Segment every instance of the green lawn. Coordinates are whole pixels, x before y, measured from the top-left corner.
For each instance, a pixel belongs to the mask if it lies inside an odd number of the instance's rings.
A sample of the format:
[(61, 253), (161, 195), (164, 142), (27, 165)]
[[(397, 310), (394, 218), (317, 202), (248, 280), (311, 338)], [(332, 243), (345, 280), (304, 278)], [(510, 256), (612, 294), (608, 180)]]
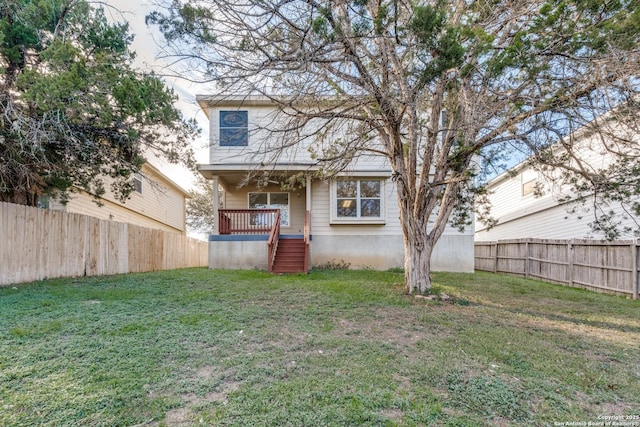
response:
[(165, 272), (93, 278), (54, 280), (0, 289), (0, 426), (89, 426), (288, 425), (295, 426), (426, 425), (467, 426), (490, 425), (557, 425), (569, 422), (598, 422), (602, 416), (639, 416), (640, 407), (640, 302), (521, 279), (487, 274), (437, 274), (433, 277), (439, 291), (457, 297), (452, 305), (405, 296), (400, 273), (363, 271), (317, 271), (308, 275), (276, 276), (254, 271), (211, 271), (203, 268)]

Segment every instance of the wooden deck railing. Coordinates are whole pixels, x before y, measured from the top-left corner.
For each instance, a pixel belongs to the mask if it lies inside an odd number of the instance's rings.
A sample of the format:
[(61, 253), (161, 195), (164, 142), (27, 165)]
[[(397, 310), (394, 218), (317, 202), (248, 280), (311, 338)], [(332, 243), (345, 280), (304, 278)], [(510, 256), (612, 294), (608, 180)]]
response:
[(269, 236), (268, 243), (268, 257), (267, 261), (268, 271), (271, 272), (273, 271), (273, 266), (275, 259), (276, 252), (278, 247), (280, 231), (280, 212), (281, 211), (277, 210), (274, 223)]
[[(219, 212), (219, 234), (269, 234), (268, 241), (267, 262), (268, 272), (272, 271), (276, 253), (279, 241), (281, 220), (279, 209), (221, 209)], [(308, 210), (305, 215), (304, 234), (305, 250), (304, 267), (305, 271), (309, 271), (310, 257), (310, 236), (311, 218), (310, 213)]]
[(279, 209), (219, 209), (219, 234), (269, 234), (276, 222), (276, 217), (279, 217)]

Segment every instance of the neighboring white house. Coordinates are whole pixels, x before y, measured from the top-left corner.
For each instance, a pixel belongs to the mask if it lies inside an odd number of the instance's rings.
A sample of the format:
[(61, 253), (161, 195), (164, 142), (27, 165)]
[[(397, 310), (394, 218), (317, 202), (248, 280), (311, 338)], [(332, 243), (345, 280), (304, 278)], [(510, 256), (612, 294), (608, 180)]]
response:
[(41, 204), (50, 209), (87, 215), (101, 219), (121, 222), (178, 233), (186, 234), (186, 199), (188, 195), (187, 191), (182, 188), (149, 163), (145, 163), (142, 167), (141, 173), (134, 177), (135, 190), (131, 194), (129, 199), (124, 203), (118, 200), (108, 188), (106, 194), (100, 199), (102, 206), (96, 204), (93, 196), (81, 190), (71, 195), (70, 200), (64, 205), (54, 199), (43, 199)]
[[(490, 229), (481, 221), (476, 218), (475, 241), (490, 241), (527, 238), (552, 239), (604, 239), (605, 235), (593, 231), (590, 225), (595, 219), (593, 204), (587, 203), (581, 207), (566, 201), (566, 197), (572, 195), (568, 187), (557, 184), (524, 162), (491, 180), (487, 185), (491, 207), (491, 217), (497, 221), (497, 225)], [(572, 136), (578, 149), (573, 151), (579, 154), (585, 165), (592, 170), (606, 169), (609, 165), (612, 157), (604, 148), (601, 136), (586, 127), (577, 131)], [(639, 218), (634, 218), (619, 205), (613, 204), (609, 206), (597, 206), (606, 212), (613, 211), (621, 221), (620, 228), (629, 227), (637, 230)], [(635, 238), (633, 232), (621, 234), (622, 239)], [(613, 132), (624, 132), (623, 127), (619, 126)], [(612, 128), (616, 124), (604, 123)], [(638, 135), (629, 135), (630, 140)], [(563, 150), (559, 144), (557, 150)]]
[[(200, 174), (225, 188), (222, 199), (214, 184), (213, 203), (219, 219), (214, 234), (210, 236), (209, 268), (256, 268), (275, 271), (305, 271), (310, 267), (333, 263), (348, 264), (353, 268), (387, 269), (404, 266), (404, 248), (395, 186), (390, 178), (392, 170), (383, 156), (361, 157), (350, 165), (347, 171), (329, 181), (312, 178), (317, 167), (308, 150), (301, 146), (291, 147), (276, 162), (264, 154), (274, 137), (272, 133), (262, 130), (265, 122), (277, 123), (276, 107), (264, 97), (233, 98), (218, 96), (197, 96), (197, 100), (210, 121), (210, 163), (199, 166)], [(471, 227), (462, 233), (449, 227), (437, 245), (432, 258), (433, 270), (473, 272), (473, 231)], [(247, 186), (243, 181), (249, 171), (263, 170), (270, 173), (265, 179), (266, 185), (257, 187), (252, 180)], [(279, 180), (302, 173), (302, 185), (293, 191), (283, 190)], [(279, 209), (281, 222), (278, 236), (269, 235), (276, 211), (257, 212), (253, 209)], [(295, 262), (296, 252), (305, 251), (306, 244), (306, 262)], [(290, 257), (290, 263), (278, 259)]]

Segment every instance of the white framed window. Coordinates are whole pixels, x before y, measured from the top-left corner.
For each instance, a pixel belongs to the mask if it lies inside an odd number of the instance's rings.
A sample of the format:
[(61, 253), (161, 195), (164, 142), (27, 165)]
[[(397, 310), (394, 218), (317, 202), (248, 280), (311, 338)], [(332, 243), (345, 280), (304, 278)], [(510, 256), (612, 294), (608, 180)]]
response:
[[(289, 193), (283, 192), (250, 192), (248, 204), (249, 209), (280, 209), (280, 214), (281, 226), (289, 226), (290, 224), (289, 216), (290, 210), (290, 200)], [(271, 225), (272, 221), (271, 217), (258, 214), (251, 217), (252, 225)]]
[(136, 192), (140, 194), (144, 193), (143, 192), (143, 178), (141, 174), (139, 173), (135, 173), (133, 178), (134, 190)]
[(544, 190), (542, 186), (542, 181), (538, 172), (529, 170), (525, 170), (520, 174), (521, 194), (522, 198), (536, 196), (541, 196), (544, 194)]
[(369, 178), (364, 179), (342, 179), (334, 181), (331, 188), (332, 209), (331, 218), (331, 223), (384, 223), (385, 218), (384, 193), (384, 186), (385, 180)]
[(244, 110), (226, 111), (219, 111), (219, 142), (220, 146), (235, 147), (239, 147), (248, 146), (248, 111)]

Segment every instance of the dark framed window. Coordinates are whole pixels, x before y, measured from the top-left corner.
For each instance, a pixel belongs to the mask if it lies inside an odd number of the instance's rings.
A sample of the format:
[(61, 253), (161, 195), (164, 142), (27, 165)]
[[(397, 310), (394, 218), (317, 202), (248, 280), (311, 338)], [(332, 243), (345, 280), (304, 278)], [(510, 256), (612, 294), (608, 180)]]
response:
[(219, 119), (220, 141), (219, 139), (220, 146), (248, 146), (248, 111), (220, 111)]
[(38, 198), (37, 207), (39, 208), (46, 209), (50, 209), (50, 197), (48, 196), (41, 196)]

